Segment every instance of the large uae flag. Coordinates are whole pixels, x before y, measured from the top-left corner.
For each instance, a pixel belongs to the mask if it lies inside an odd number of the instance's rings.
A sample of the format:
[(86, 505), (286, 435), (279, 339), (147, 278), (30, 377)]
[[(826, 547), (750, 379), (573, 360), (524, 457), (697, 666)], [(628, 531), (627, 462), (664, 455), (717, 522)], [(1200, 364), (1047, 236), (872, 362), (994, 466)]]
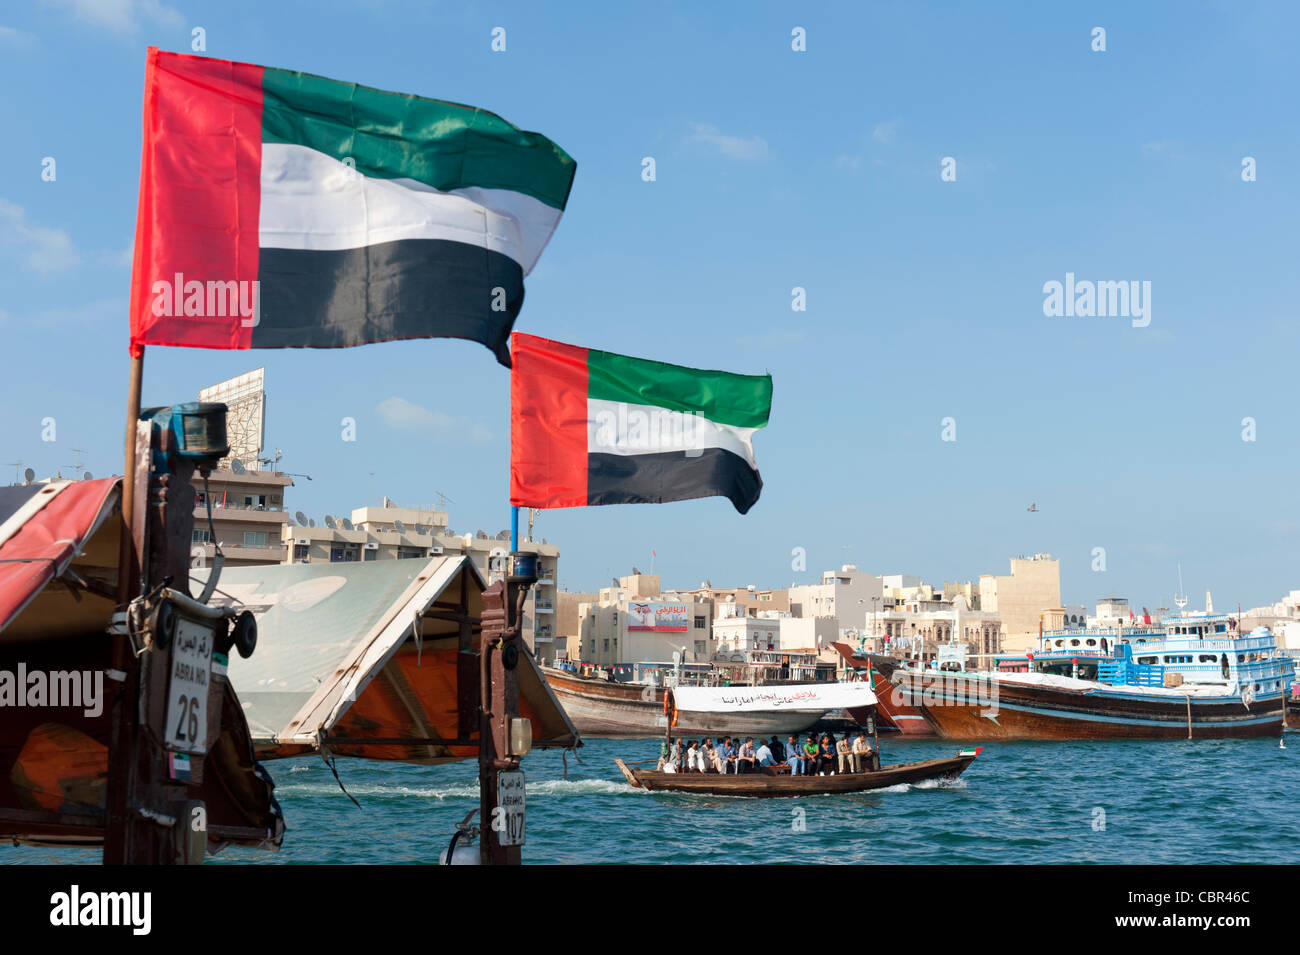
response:
[(511, 504), (544, 508), (627, 503), (656, 503), (711, 496), (726, 496), (743, 515), (757, 502), (762, 486), (752, 442), (754, 432), (768, 423), (772, 391), (772, 378), (701, 370), (578, 347), (516, 332), (512, 337)]
[(559, 223), (577, 165), (558, 145), (484, 110), (261, 66), (150, 50), (146, 67), (143, 152), (131, 305), (132, 353), (149, 344), (235, 349), (270, 347), (338, 347), (409, 338), (450, 337), (482, 342), (508, 367), (508, 337), (525, 295), (523, 283)]

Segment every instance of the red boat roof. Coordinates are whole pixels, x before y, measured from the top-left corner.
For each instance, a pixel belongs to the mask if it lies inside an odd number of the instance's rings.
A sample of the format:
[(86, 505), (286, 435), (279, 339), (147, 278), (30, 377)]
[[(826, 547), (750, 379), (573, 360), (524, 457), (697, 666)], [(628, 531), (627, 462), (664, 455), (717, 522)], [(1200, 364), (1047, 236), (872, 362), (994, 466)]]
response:
[(63, 571), (117, 505), (120, 478), (113, 477), (89, 481), (59, 482), (0, 489), (0, 582), (0, 631), (4, 630), (45, 586)]

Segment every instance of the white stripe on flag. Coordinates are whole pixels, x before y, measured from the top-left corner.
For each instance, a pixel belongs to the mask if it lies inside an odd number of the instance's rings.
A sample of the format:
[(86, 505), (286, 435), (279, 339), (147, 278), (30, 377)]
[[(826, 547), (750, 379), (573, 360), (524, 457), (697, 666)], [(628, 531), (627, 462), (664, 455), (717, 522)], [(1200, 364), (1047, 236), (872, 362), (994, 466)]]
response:
[(752, 437), (757, 428), (739, 427), (717, 423), (698, 414), (673, 412), (661, 407), (589, 398), (587, 402), (588, 416), (588, 452), (627, 455), (680, 452), (718, 448), (735, 453), (756, 469)]
[(473, 187), (444, 192), (410, 179), (379, 179), (367, 177), (345, 163), (299, 144), (263, 143), (262, 151), (259, 241), (260, 247), (314, 251), (336, 251), (407, 239), (439, 239), (455, 241), (501, 252), (520, 264), (526, 276), (531, 271), (560, 219), (561, 211), (521, 192)]

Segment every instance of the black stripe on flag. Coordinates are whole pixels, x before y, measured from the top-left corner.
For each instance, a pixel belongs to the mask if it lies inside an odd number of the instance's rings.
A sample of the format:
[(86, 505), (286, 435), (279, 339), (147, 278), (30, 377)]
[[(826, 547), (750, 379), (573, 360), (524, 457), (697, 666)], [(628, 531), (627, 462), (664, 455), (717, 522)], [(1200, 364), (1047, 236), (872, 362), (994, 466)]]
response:
[(459, 338), (479, 342), (492, 350), (501, 364), (510, 368), (508, 338), (524, 299), (523, 274), (519, 263), (501, 253), (450, 240), (408, 239), (346, 250), (316, 251), (263, 248), (259, 252), (260, 318), (253, 330), (251, 348), (305, 347), (332, 348), (384, 341), (432, 337)]
[(727, 497), (741, 514), (746, 513), (759, 498), (762, 486), (761, 476), (740, 456), (721, 448), (709, 448), (692, 457), (681, 451), (628, 455), (588, 453), (588, 505), (627, 503), (658, 503), (712, 496)]

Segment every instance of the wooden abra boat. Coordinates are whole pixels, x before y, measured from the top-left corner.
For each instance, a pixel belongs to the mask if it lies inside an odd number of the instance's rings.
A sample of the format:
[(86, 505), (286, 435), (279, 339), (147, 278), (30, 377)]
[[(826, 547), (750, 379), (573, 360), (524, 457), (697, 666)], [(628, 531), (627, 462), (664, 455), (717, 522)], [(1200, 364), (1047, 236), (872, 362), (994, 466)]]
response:
[(789, 797), (870, 791), (906, 783), (955, 779), (973, 762), (981, 748), (961, 751), (956, 757), (885, 766), (871, 771), (820, 776), (779, 774), (768, 771), (740, 775), (691, 772), (665, 772), (639, 768), (616, 757), (615, 763), (631, 786), (648, 790), (751, 797)]

